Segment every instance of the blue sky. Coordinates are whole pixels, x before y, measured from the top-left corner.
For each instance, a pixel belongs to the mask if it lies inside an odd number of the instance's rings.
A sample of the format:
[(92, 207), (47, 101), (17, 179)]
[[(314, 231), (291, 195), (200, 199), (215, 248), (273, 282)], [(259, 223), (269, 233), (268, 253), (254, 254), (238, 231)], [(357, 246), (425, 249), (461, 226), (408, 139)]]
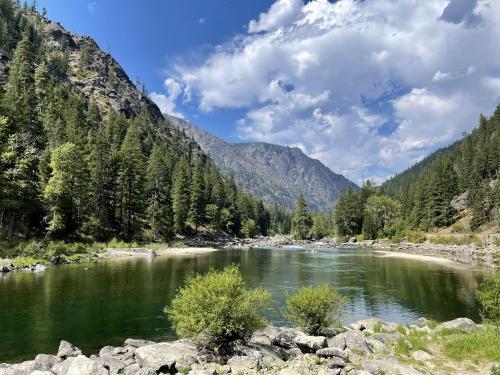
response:
[(439, 147), (449, 144), (475, 127), (480, 113), (489, 115), (500, 101), (500, 4), (497, 0), (337, 0), (167, 0), (136, 1), (100, 0), (39, 0), (39, 6), (47, 6), (49, 17), (75, 32), (92, 36), (104, 50), (109, 50), (133, 80), (145, 81), (151, 97), (164, 112), (180, 116), (229, 141), (263, 141), (296, 147), (358, 183), (370, 177), (379, 182), (411, 165)]

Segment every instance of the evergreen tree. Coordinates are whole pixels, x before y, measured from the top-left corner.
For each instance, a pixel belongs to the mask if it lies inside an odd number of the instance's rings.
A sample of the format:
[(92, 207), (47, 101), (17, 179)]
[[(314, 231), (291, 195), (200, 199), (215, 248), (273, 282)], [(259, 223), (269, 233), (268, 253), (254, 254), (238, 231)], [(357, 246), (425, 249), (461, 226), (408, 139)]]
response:
[(131, 235), (138, 229), (139, 219), (143, 212), (144, 206), (144, 184), (145, 170), (141, 142), (138, 130), (134, 123), (129, 126), (129, 127), (120, 150), (120, 167), (118, 179), (121, 198), (121, 225), (123, 233), (127, 236)]
[(189, 185), (190, 181), (189, 164), (185, 157), (181, 157), (178, 163), (176, 164), (173, 181), (172, 196), (174, 224), (174, 229), (176, 233), (183, 233), (184, 231), (189, 212), (190, 198), (190, 192)]
[(153, 234), (155, 240), (167, 239), (173, 235), (173, 228), (172, 207), (170, 189), (171, 178), (166, 157), (166, 150), (158, 145), (154, 145), (152, 152), (148, 161), (147, 170), (147, 190), (148, 202), (147, 213)]
[(191, 223), (195, 226), (195, 231), (198, 232), (198, 226), (202, 223), (204, 219), (205, 207), (203, 179), (202, 171), (200, 163), (198, 160), (196, 160), (192, 179), (191, 184), (190, 208), (189, 215), (189, 219)]
[(295, 239), (304, 240), (308, 238), (313, 222), (308, 210), (307, 204), (302, 194), (296, 199), (296, 206), (294, 214), (292, 218), (292, 234)]

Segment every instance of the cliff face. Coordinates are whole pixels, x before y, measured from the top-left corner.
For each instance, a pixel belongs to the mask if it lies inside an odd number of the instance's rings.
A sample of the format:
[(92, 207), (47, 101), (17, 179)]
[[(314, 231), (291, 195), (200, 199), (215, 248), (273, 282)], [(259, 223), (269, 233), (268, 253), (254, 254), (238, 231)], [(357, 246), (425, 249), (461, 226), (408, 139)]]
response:
[(313, 210), (328, 210), (333, 208), (341, 192), (348, 187), (357, 188), (355, 184), (344, 177), (333, 172), (319, 161), (308, 157), (299, 149), (258, 142), (230, 144), (210, 134), (183, 120), (172, 116), (167, 116), (168, 121), (175, 126), (183, 130), (186, 135), (193, 138), (200, 146), (204, 152), (211, 157), (224, 175), (228, 176), (233, 175), (238, 186), (270, 203), (277, 203), (290, 208), (294, 207), (296, 197), (302, 193)]

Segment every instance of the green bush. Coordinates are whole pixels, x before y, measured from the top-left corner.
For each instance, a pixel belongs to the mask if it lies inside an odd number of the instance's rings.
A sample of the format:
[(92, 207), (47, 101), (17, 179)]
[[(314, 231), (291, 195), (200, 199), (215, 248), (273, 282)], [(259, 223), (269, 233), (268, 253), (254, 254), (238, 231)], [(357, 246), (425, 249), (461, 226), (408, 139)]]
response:
[(431, 243), (437, 244), (450, 245), (472, 245), (470, 244), (482, 245), (482, 242), (480, 238), (474, 235), (468, 235), (463, 237), (445, 236), (439, 236), (430, 238)]
[(246, 238), (254, 238), (257, 233), (257, 227), (255, 221), (252, 219), (247, 219), (243, 224), (241, 231)]
[(483, 319), (492, 321), (498, 324), (500, 323), (500, 271), (497, 270), (495, 273), (487, 274), (477, 290), (475, 292), (475, 296), (481, 305), (482, 309), (481, 314)]
[(307, 333), (315, 335), (320, 334), (326, 328), (335, 322), (341, 309), (345, 306), (346, 299), (335, 291), (329, 284), (325, 283), (317, 286), (309, 286), (301, 287), (294, 294), (285, 293), (286, 301), (286, 307), (285, 316), (292, 322)]
[(166, 307), (164, 311), (171, 321), (174, 329), (178, 336), (197, 340), (199, 345), (208, 349), (220, 352), (227, 350), (229, 343), (237, 339), (244, 339), (257, 329), (262, 328), (266, 323), (264, 316), (266, 309), (271, 306), (272, 302), (270, 293), (259, 288), (251, 290), (246, 288), (245, 283), (237, 266), (229, 266), (220, 271), (211, 270), (205, 275), (196, 274), (187, 278), (185, 286), (179, 290), (171, 305)]

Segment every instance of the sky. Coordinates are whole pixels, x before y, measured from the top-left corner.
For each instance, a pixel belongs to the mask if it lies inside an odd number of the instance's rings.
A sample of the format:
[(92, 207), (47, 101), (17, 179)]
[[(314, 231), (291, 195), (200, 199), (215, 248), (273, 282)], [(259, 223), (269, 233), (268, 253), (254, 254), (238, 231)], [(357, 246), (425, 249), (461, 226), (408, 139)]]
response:
[(333, 170), (359, 183), (370, 178), (380, 182), (410, 166), (438, 148), (453, 142), (477, 126), (480, 113), (490, 115), (500, 101), (500, 1), (496, 0), (217, 0), (152, 0), (141, 2), (130, 0), (38, 0), (39, 7), (46, 6), (49, 17), (60, 22), (73, 32), (92, 36), (102, 49), (110, 52), (124, 68), (132, 80), (144, 82), (151, 97), (164, 112), (181, 117), (230, 142), (260, 141), (298, 147), (308, 156), (318, 159)]

